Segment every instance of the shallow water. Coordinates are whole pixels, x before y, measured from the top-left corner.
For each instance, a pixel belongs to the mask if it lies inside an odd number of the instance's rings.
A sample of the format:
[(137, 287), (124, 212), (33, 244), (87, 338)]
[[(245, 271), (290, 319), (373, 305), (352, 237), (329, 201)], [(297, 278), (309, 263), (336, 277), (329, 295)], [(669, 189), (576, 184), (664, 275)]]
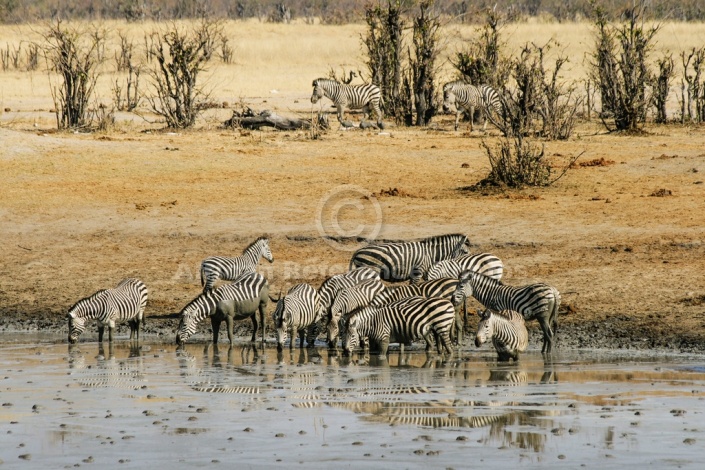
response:
[(44, 338), (0, 337), (0, 456), (3, 468), (54, 468), (121, 463), (120, 468), (165, 468), (220, 467), (235, 463), (244, 468), (287, 466), (365, 468), (463, 468), (476, 467), (615, 468), (627, 465), (658, 468), (701, 468), (705, 452), (705, 356), (609, 352), (559, 351), (548, 364), (536, 350), (523, 355), (519, 364), (498, 364), (491, 349), (466, 350), (447, 362), (421, 352), (391, 353), (388, 362), (356, 355), (350, 361), (322, 349), (280, 354), (272, 348), (259, 352), (242, 343), (232, 348), (192, 343), (178, 351), (174, 345), (145, 342), (134, 348), (125, 340), (100, 348), (97, 343), (82, 343), (73, 347)]

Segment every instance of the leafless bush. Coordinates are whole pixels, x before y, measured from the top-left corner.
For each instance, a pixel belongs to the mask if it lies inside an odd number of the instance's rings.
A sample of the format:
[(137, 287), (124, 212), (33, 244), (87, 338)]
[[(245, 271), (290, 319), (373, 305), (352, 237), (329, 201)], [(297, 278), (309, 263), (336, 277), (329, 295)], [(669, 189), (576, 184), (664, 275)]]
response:
[(33, 71), (37, 69), (39, 64), (39, 56), (40, 48), (38, 44), (33, 43), (29, 43), (27, 50), (26, 71)]
[(199, 73), (205, 70), (205, 65), (212, 57), (215, 45), (223, 35), (221, 23), (203, 19), (194, 29), (186, 31), (173, 24), (169, 30), (151, 33), (151, 53), (155, 59), (157, 65), (149, 70), (152, 81), (153, 94), (145, 96), (153, 112), (164, 118), (169, 128), (190, 128), (194, 123), (203, 103), (208, 101), (208, 95), (198, 81)]
[(233, 56), (234, 52), (232, 48), (229, 44), (229, 39), (225, 35), (221, 35), (220, 40), (220, 58), (223, 63), (228, 64), (232, 63)]
[(437, 15), (432, 12), (434, 0), (425, 0), (420, 2), (418, 14), (413, 21), (413, 54), (409, 50), (409, 65), (411, 82), (408, 90), (413, 94), (413, 99), (416, 117), (415, 125), (424, 126), (428, 124), (436, 113), (438, 106), (435, 87), (436, 67), (435, 62), (439, 53), (438, 42), (441, 23)]
[(670, 82), (674, 75), (674, 66), (675, 64), (672, 55), (668, 55), (661, 58), (657, 63), (659, 70), (659, 74), (656, 78), (656, 85), (654, 91), (654, 104), (656, 111), (655, 121), (658, 123), (667, 123), (667, 118), (666, 105), (670, 89)]
[(58, 129), (85, 127), (89, 124), (87, 105), (92, 94), (98, 77), (99, 55), (105, 36), (102, 32), (90, 32), (85, 29), (75, 28), (65, 28), (59, 20), (49, 26), (44, 34), (45, 46), (44, 52), (50, 67), (50, 72), (56, 72), (60, 78), (61, 84), (52, 85), (51, 91), (54, 102)]
[[(702, 122), (705, 120), (705, 80), (702, 79), (703, 66), (705, 65), (705, 47), (699, 49), (693, 48), (687, 52), (681, 52), (681, 58), (683, 69), (683, 77), (681, 83), (681, 122), (691, 121)], [(693, 106), (695, 106), (695, 112), (693, 112)]]
[(595, 8), (596, 46), (592, 54), (591, 77), (599, 86), (602, 104), (601, 120), (609, 131), (636, 130), (644, 123), (651, 98), (647, 90), (649, 85), (653, 84), (653, 78), (648, 66), (648, 56), (651, 51), (653, 40), (659, 28), (658, 26), (646, 27), (643, 21), (643, 2), (638, 2), (626, 12), (627, 21), (619, 26), (609, 22), (605, 13), (601, 8)]

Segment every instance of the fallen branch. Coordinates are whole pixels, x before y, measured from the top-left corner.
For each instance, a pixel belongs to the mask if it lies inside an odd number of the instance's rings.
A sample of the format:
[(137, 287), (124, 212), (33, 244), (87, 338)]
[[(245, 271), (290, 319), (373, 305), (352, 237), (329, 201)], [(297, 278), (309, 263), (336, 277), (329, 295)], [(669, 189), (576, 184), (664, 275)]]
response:
[(240, 127), (248, 129), (259, 129), (262, 127), (272, 127), (279, 130), (290, 130), (309, 129), (311, 126), (311, 121), (306, 119), (290, 118), (279, 115), (269, 110), (265, 110), (257, 113), (248, 107), (244, 112), (240, 113), (233, 110), (233, 116), (228, 120), (223, 123), (224, 127)]

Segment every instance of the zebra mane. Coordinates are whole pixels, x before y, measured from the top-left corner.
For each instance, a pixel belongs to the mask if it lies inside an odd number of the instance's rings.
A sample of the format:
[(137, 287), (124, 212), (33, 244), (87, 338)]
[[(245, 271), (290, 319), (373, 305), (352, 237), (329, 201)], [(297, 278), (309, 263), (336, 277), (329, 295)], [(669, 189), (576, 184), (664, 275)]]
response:
[(312, 84), (313, 87), (318, 86), (320, 82), (327, 83), (341, 83), (335, 80), (321, 77), (316, 79), (315, 79)]
[(69, 309), (68, 312), (70, 313), (81, 304), (94, 300), (100, 297), (105, 294), (108, 290), (109, 289), (100, 289), (94, 293), (89, 296), (83, 298), (74, 303)]
[(504, 285), (501, 281), (481, 273), (475, 271), (469, 270), (465, 270), (460, 273), (459, 278), (459, 283), (468, 282), (472, 280), (497, 285)]
[(199, 309), (191, 307), (197, 304), (199, 305), (208, 304), (208, 300), (212, 299), (217, 301), (217, 295), (212, 291), (205, 291), (198, 295), (182, 308), (179, 316), (184, 316), (195, 317)]
[(489, 319), (490, 315), (498, 317), (503, 320), (510, 322), (517, 318), (517, 316), (523, 319), (523, 316), (517, 312), (508, 309), (502, 310), (497, 310), (486, 308), (485, 309), (480, 316), (480, 320), (484, 320)]
[(267, 241), (268, 243), (268, 236), (260, 236), (243, 249), (242, 253), (244, 254), (253, 247), (257, 244), (263, 240)]

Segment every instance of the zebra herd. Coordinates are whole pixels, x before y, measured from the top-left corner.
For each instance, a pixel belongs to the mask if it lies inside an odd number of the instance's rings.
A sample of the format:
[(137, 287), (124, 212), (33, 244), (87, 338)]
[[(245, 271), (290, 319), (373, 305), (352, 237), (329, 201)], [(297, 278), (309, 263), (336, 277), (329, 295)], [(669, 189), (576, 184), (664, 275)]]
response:
[[(354, 85), (339, 82), (331, 79), (317, 78), (312, 82), (313, 90), (311, 98), (312, 105), (316, 103), (324, 97), (330, 99), (337, 110), (337, 119), (342, 126), (347, 127), (353, 125), (343, 120), (345, 109), (362, 109), (363, 115), (361, 126), (365, 119), (373, 110), (377, 120), (377, 125), (380, 129), (384, 129), (383, 116), (381, 108), (383, 102), (380, 88), (374, 84)], [(473, 131), (475, 110), (481, 110), (484, 118), (483, 132), (486, 128), (488, 119), (494, 113), (498, 116), (502, 116), (503, 107), (501, 98), (498, 92), (488, 85), (475, 86), (461, 81), (452, 81), (443, 85), (443, 111), (448, 113), (454, 108), (456, 113), (454, 129), (458, 131), (460, 116), (466, 111), (470, 119), (470, 131)]]
[[(345, 355), (367, 344), (371, 353), (386, 355), (390, 343), (399, 343), (401, 348), (416, 340), (425, 340), (427, 351), (434, 347), (439, 354), (452, 353), (454, 345), (462, 347), (465, 318), (460, 314), (467, 297), (473, 297), (484, 306), (475, 340), (477, 348), (487, 341), (492, 341), (500, 360), (518, 359), (518, 354), (526, 349), (529, 337), (524, 321), (537, 319), (543, 334), (542, 352), (551, 353), (556, 331), (560, 294), (554, 287), (541, 283), (519, 286), (506, 285), (501, 281), (504, 265), (500, 259), (489, 253), (470, 254), (468, 237), (461, 234), (447, 234), (411, 241), (371, 243), (353, 253), (348, 271), (330, 276), (317, 289), (305, 282), (292, 286), (285, 295), (270, 296), (268, 280), (257, 271), (259, 260), (263, 257), (273, 263), (268, 237), (260, 237), (245, 248), (240, 257), (208, 257), (201, 263), (201, 279), (203, 291), (181, 309), (175, 342), (180, 346), (196, 332), (199, 324), (208, 317), (212, 325), (213, 343), (217, 343), (221, 323), (225, 320), (229, 343), (233, 343), (233, 321), (250, 318), (253, 325), (251, 341), (255, 341), (261, 324), (261, 343), (265, 341), (265, 315), (269, 300), (277, 303), (272, 316), (276, 332), (277, 349), (281, 351), (288, 337), (290, 350), (298, 337), (301, 346), (313, 346), (320, 332), (325, 330), (329, 347), (337, 349), (339, 340)], [(128, 321), (131, 329), (130, 339), (139, 339), (139, 330), (147, 300), (147, 287), (138, 279), (124, 279), (116, 288), (101, 290), (79, 301), (68, 310), (69, 342), (74, 344), (90, 319), (97, 319), (100, 342), (105, 325), (109, 325), (109, 342), (117, 321)]]

